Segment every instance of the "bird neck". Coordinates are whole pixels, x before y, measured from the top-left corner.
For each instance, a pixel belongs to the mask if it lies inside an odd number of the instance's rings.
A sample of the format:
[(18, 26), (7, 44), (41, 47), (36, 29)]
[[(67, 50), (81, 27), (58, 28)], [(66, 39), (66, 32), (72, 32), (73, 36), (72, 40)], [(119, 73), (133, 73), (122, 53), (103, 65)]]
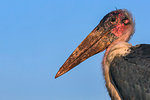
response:
[(116, 44), (114, 43), (112, 43), (107, 49), (104, 55), (103, 62), (102, 61), (103, 67), (103, 72), (106, 84), (107, 89), (111, 98), (113, 99), (111, 100), (121, 100), (121, 98), (119, 94), (119, 93), (115, 87), (114, 83), (113, 85), (111, 81), (111, 75), (110, 77), (109, 71), (110, 67), (108, 62), (107, 61), (107, 56), (112, 46)]
[(109, 96), (110, 94), (111, 98), (115, 98), (111, 100), (121, 100), (121, 96), (118, 91), (113, 82), (112, 77), (110, 74), (110, 65), (113, 60), (114, 59), (116, 55), (124, 56), (124, 55), (129, 53), (130, 52), (129, 48), (132, 46), (126, 42), (118, 40), (117, 40), (109, 46), (106, 51), (105, 54), (103, 61), (103, 73), (105, 78), (106, 84), (106, 86), (109, 92)]

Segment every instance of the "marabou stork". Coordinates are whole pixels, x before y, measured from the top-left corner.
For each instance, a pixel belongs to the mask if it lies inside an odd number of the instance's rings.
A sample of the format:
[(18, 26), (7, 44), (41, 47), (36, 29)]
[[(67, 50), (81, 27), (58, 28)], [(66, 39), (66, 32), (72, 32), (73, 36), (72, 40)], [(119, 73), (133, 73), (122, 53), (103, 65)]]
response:
[(112, 100), (150, 100), (150, 45), (146, 44), (142, 44), (134, 46), (130, 45), (132, 44), (127, 43), (130, 38), (134, 32), (134, 29), (135, 23), (132, 17), (131, 13), (130, 13), (125, 9), (121, 9), (110, 12), (106, 15), (100, 22), (96, 27), (81, 43), (70, 56), (62, 66), (57, 73), (55, 77), (56, 78), (60, 76), (73, 68), (88, 58), (106, 49), (106, 50), (102, 64), (104, 66), (102, 67), (107, 89)]

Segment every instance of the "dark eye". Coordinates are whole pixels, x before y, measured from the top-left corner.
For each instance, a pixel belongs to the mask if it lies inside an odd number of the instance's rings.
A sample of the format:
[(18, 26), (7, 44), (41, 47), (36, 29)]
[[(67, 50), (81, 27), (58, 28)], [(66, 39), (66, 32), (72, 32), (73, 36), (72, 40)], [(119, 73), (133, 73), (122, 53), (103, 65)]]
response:
[(128, 25), (130, 23), (128, 18), (126, 17), (121, 21), (126, 25)]
[(114, 16), (112, 19), (111, 17), (111, 22), (115, 22), (116, 20), (116, 18)]

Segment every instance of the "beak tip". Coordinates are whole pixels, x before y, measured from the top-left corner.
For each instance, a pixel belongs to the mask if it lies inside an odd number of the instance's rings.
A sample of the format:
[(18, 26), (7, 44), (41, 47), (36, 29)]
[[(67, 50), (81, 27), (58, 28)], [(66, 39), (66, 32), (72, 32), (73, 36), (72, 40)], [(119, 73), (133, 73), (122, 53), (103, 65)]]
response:
[(65, 72), (60, 69), (55, 76), (55, 79), (64, 74), (64, 73)]
[(58, 77), (56, 74), (55, 79)]
[(60, 73), (58, 71), (56, 75), (55, 74), (55, 79), (59, 77), (60, 75)]
[(55, 79), (59, 77), (65, 73), (68, 72), (68, 68), (67, 70), (63, 65), (59, 70), (55, 76)]

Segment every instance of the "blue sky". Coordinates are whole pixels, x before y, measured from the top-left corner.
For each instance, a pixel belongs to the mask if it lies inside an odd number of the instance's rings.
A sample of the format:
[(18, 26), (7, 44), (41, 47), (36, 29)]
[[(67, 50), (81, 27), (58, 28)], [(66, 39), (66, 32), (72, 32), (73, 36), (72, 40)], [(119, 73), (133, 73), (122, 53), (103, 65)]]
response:
[(58, 79), (54, 79), (55, 74), (68, 57), (86, 36), (90, 33), (103, 17), (105, 15), (109, 12), (113, 10), (117, 7), (118, 9), (125, 8), (129, 10), (133, 15), (135, 19), (136, 23), (136, 29), (135, 34), (132, 38), (130, 42), (134, 45), (144, 43), (150, 43), (150, 34), (148, 30), (150, 26), (149, 24), (150, 22), (149, 18), (150, 14), (150, 1), (148, 0), (81, 0), (17, 0), (1, 0), (0, 3), (0, 100), (110, 100), (106, 89), (104, 84), (105, 82), (103, 78), (101, 67), (101, 63), (103, 56), (104, 52), (103, 52), (92, 57), (85, 61), (69, 72)]

